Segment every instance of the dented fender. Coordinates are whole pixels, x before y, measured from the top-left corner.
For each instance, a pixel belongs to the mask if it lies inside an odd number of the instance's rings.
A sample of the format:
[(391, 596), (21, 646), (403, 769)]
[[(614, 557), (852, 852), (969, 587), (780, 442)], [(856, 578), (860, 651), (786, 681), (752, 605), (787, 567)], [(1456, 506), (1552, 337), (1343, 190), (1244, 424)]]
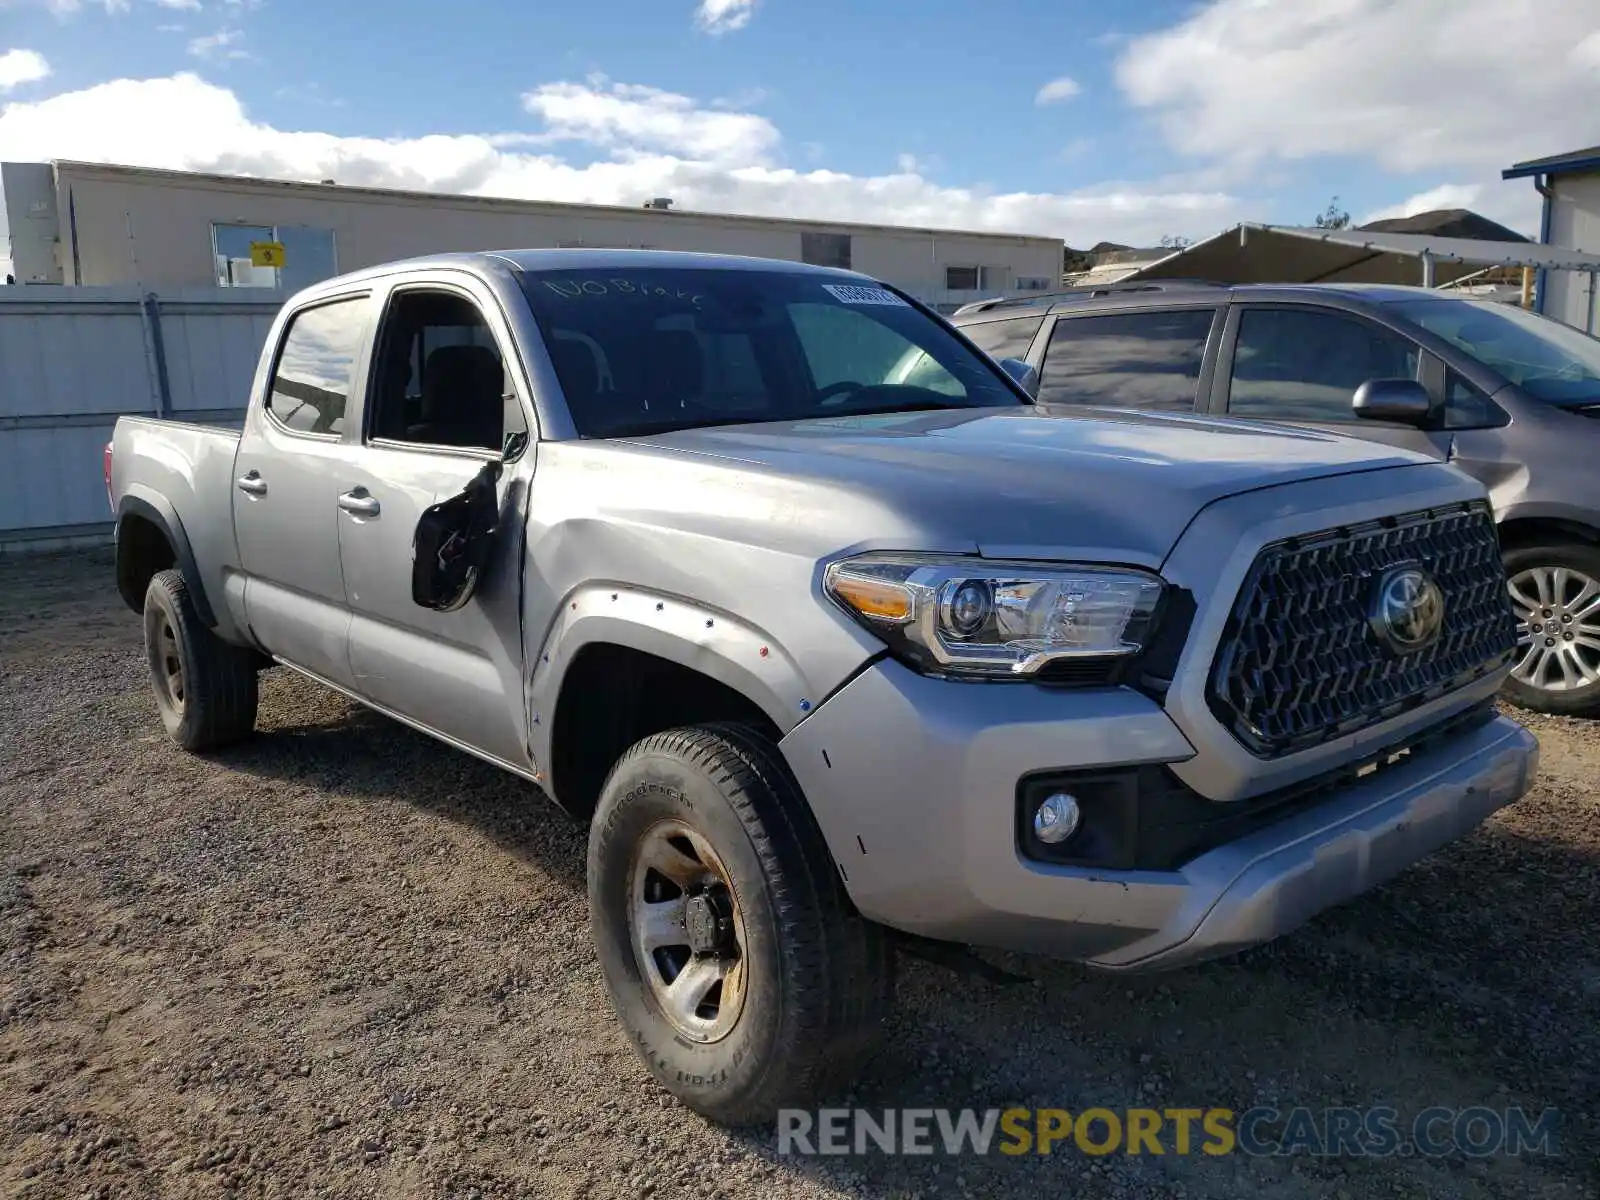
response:
[[(790, 731), (824, 698), (813, 693), (794, 655), (771, 632), (733, 614), (681, 597), (614, 584), (597, 583), (579, 587), (565, 598), (532, 662), (528, 689), (530, 750), (536, 764), (548, 764), (555, 711), (567, 671), (584, 647), (599, 644), (616, 645), (647, 653), (706, 675), (746, 697), (767, 715), (782, 734)], [(862, 663), (872, 657), (864, 650)]]

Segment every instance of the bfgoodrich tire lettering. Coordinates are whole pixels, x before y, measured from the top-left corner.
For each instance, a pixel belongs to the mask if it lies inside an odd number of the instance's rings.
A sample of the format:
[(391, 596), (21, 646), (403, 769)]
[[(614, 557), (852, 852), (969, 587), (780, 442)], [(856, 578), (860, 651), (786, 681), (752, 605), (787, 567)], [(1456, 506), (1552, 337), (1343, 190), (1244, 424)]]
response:
[[(614, 768), (603, 790), (589, 840), (588, 883), (592, 925), (599, 956), (617, 1014), (655, 1079), (693, 1109), (728, 1125), (770, 1122), (780, 1107), (812, 1104), (856, 1070), (881, 1029), (892, 987), (890, 958), (882, 930), (848, 911), (831, 858), (788, 770), (771, 742), (742, 727), (704, 725), (653, 735), (634, 746)], [(701, 1008), (702, 1023), (673, 1016), (649, 959), (642, 959), (635, 918), (629, 917), (640, 850), (660, 832), (688, 827), (714, 853), (726, 882), (730, 893), (725, 910), (709, 902), (716, 885), (708, 883), (696, 928), (708, 929), (707, 913), (725, 913), (743, 941), (734, 951), (700, 942), (700, 971), (736, 953), (745, 971), (736, 1021), (719, 1023), (713, 1005)]]
[(158, 711), (170, 739), (190, 752), (214, 749), (242, 740), (253, 731), (258, 708), (258, 679), (253, 655), (220, 639), (200, 621), (181, 571), (172, 568), (154, 574), (147, 589), (143, 609), (146, 652)]

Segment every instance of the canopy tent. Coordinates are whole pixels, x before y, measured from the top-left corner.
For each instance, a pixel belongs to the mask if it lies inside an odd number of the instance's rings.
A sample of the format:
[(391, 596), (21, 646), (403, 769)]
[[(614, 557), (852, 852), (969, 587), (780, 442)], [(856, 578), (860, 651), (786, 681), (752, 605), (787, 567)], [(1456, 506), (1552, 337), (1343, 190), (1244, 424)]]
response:
[(1128, 280), (1201, 279), (1231, 283), (1366, 283), (1441, 286), (1494, 266), (1600, 273), (1600, 255), (1532, 242), (1495, 241), (1357, 229), (1329, 229), (1248, 223), (1184, 248), (1131, 274)]

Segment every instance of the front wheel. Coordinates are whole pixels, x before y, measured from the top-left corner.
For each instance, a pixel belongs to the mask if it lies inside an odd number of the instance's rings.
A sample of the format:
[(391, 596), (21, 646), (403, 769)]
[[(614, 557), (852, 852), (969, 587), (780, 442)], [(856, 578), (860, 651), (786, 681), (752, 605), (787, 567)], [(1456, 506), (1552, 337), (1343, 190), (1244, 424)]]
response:
[(1600, 549), (1580, 542), (1515, 548), (1504, 555), (1508, 585), (1518, 621), (1518, 657), (1504, 689), (1506, 697), (1520, 706), (1539, 712), (1568, 715), (1584, 715), (1600, 712)]
[(770, 1122), (779, 1108), (809, 1106), (854, 1072), (882, 1026), (892, 987), (889, 953), (882, 930), (847, 910), (832, 859), (793, 779), (771, 741), (739, 726), (688, 727), (645, 738), (624, 756), (606, 781), (591, 832), (587, 864), (592, 930), (616, 1012), (654, 1078), (688, 1106), (725, 1125)]

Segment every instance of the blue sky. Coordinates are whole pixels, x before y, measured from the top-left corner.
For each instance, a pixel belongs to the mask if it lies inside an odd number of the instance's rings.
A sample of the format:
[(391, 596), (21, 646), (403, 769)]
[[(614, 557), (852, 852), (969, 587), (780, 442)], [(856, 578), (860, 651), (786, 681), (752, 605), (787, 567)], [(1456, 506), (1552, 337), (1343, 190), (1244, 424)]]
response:
[(1463, 204), (1534, 233), (1538, 204), (1527, 181), (1502, 185), (1497, 172), (1513, 161), (1600, 141), (1589, 117), (1600, 100), (1600, 6), (1549, 0), (1160, 0), (1112, 5), (1091, 0), (875, 0), (615, 0), (602, 4), (491, 0), (0, 0), (0, 159), (78, 158), (376, 184), (633, 204), (662, 193), (686, 207), (1053, 233), (1079, 246), (1103, 239), (1149, 244), (1164, 234), (1205, 237), (1243, 218), (1307, 224), (1335, 193), (1355, 217)]

